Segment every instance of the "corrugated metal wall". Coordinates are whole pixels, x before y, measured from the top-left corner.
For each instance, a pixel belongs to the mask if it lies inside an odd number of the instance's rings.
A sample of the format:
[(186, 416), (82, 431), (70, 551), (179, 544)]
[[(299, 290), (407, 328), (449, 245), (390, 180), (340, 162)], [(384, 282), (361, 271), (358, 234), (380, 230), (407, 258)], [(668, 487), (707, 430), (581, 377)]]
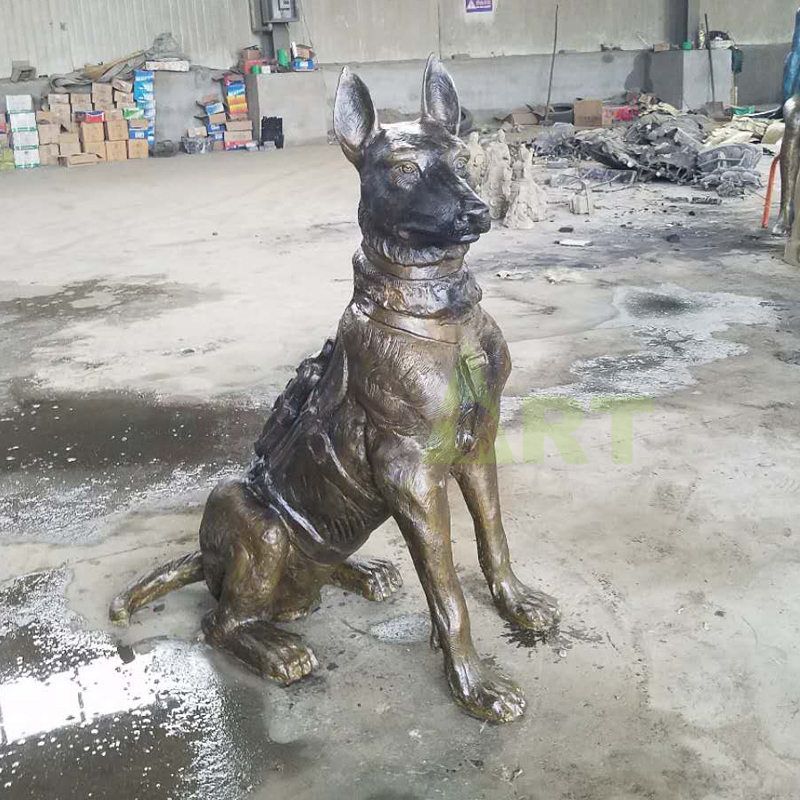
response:
[(54, 74), (68, 72), (85, 64), (107, 61), (150, 46), (155, 36), (165, 31), (171, 31), (193, 63), (212, 67), (227, 68), (236, 62), (239, 49), (258, 39), (251, 31), (249, 0), (0, 0), (0, 77), (9, 75), (12, 59), (27, 60), (37, 67), (40, 74)]

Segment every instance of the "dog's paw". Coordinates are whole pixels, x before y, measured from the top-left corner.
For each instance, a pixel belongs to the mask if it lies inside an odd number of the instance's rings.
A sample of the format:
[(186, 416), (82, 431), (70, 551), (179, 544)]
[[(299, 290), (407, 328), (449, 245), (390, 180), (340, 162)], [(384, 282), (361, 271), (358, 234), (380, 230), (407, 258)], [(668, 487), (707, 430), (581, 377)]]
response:
[(402, 586), (402, 579), (398, 569), (393, 563), (384, 559), (374, 558), (360, 559), (352, 558), (337, 567), (333, 575), (333, 582), (340, 587), (354, 592), (369, 600), (376, 601), (384, 601)]
[(534, 590), (517, 581), (512, 588), (508, 588), (497, 594), (495, 602), (502, 616), (514, 625), (524, 629), (544, 633), (556, 628), (560, 620), (560, 611), (557, 600), (546, 593)]
[(522, 716), (525, 710), (526, 702), (522, 690), (512, 681), (485, 664), (467, 666), (461, 665), (448, 668), (448, 681), (455, 699), (471, 716), (497, 724), (510, 722)]

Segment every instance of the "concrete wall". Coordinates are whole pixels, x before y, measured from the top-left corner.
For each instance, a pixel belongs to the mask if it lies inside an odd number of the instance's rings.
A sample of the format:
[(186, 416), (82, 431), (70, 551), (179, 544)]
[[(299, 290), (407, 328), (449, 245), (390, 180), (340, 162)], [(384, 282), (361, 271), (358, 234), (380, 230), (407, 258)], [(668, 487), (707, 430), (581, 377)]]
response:
[[(492, 13), (466, 13), (464, 0), (304, 0), (304, 20), (291, 26), (292, 38), (314, 45), (321, 63), (358, 63), (370, 61), (391, 61), (424, 58), (431, 52), (438, 52), (444, 58), (465, 55), (476, 58), (506, 55), (544, 54), (551, 51), (556, 0), (495, 0)], [(673, 39), (677, 4), (672, 0), (559, 0), (559, 49), (586, 52), (599, 51), (601, 43), (618, 45), (625, 49), (640, 49), (644, 42), (658, 42)]]
[(754, 3), (743, 0), (699, 0), (700, 20), (708, 13), (710, 29), (728, 31), (738, 44), (773, 44), (787, 42), (791, 40), (798, 0), (758, 0)]
[(776, 45), (745, 45), (741, 47), (744, 55), (743, 71), (737, 78), (739, 105), (762, 104), (780, 104), (782, 100), (782, 77), (785, 57), (790, 48), (790, 42)]
[[(459, 59), (448, 61), (447, 66), (457, 85), (462, 104), (469, 109), (483, 114), (509, 110), (525, 103), (545, 102), (550, 64), (549, 56), (510, 56), (505, 58)], [(552, 102), (570, 102), (580, 96), (612, 97), (628, 89), (649, 87), (649, 54), (642, 51), (620, 51), (622, 52), (561, 54), (557, 57), (553, 86)], [(426, 61), (419, 59), (414, 61), (367, 63), (358, 65), (355, 69), (368, 85), (377, 109), (390, 109), (404, 113), (415, 113), (420, 109), (422, 77)], [(328, 100), (331, 105), (341, 65), (325, 65), (323, 69)]]

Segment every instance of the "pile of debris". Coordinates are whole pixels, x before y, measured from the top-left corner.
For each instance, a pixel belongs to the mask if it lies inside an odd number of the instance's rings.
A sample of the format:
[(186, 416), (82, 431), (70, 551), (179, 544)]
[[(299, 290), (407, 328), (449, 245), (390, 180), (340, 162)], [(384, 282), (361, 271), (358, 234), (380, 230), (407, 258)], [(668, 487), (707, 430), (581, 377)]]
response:
[[(614, 170), (631, 171), (636, 180), (646, 181), (659, 179), (681, 184), (694, 184), (706, 189), (716, 189), (721, 196), (741, 195), (747, 190), (760, 187), (760, 177), (756, 169), (762, 150), (748, 139), (760, 139), (765, 130), (737, 121), (719, 129), (712, 119), (701, 114), (675, 114), (660, 110), (654, 110), (641, 116), (628, 127), (599, 128), (579, 130), (568, 124), (558, 124), (538, 135), (530, 144), (537, 155), (552, 158), (592, 159)], [(719, 134), (732, 126), (734, 135)]]

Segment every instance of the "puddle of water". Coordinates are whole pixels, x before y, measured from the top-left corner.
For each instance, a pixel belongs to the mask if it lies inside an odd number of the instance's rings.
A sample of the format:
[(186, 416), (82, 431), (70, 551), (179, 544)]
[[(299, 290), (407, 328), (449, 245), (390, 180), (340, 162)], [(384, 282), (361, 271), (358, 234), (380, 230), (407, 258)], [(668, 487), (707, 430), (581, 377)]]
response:
[(301, 751), (271, 742), (265, 737), (264, 700), (245, 684), (229, 685), (215, 669), (204, 646), (160, 640), (122, 649), (103, 633), (81, 630), (80, 620), (65, 607), (63, 595), (68, 576), (62, 571), (23, 576), (0, 591), (0, 794), (18, 800), (67, 800), (75, 797), (141, 800), (230, 800), (245, 796), (267, 770), (293, 768)]
[(189, 286), (159, 281), (153, 276), (149, 276), (146, 283), (133, 284), (111, 283), (98, 279), (69, 283), (57, 292), (15, 298), (11, 300), (0, 301), (0, 325), (11, 324), (17, 326), (22, 323), (43, 320), (58, 320), (63, 322), (101, 316), (105, 318), (122, 317), (129, 319), (152, 310), (151, 306), (157, 303), (190, 304), (200, 299), (200, 294)]
[(577, 643), (585, 643), (598, 644), (603, 641), (602, 635), (585, 629), (574, 627), (558, 627), (545, 632), (539, 632), (522, 629), (506, 622), (503, 635), (506, 640), (520, 648), (535, 650), (545, 646), (560, 658), (566, 657), (567, 651), (571, 650)]
[(85, 540), (94, 535), (88, 522), (148, 497), (161, 497), (207, 486), (222, 472), (234, 470), (249, 459), (265, 413), (256, 409), (217, 405), (159, 403), (148, 397), (119, 394), (45, 396), (21, 400), (0, 416), (0, 478), (7, 476), (0, 501), (0, 537), (32, 537), (58, 542)]
[[(746, 353), (745, 345), (714, 336), (735, 324), (750, 325), (775, 324), (777, 317), (774, 309), (763, 299), (726, 293), (691, 292), (678, 286), (662, 285), (654, 289), (635, 287), (621, 287), (616, 290), (613, 301), (618, 313), (616, 317), (600, 326), (604, 328), (630, 328), (641, 347), (637, 352), (620, 356), (602, 356), (576, 362), (570, 370), (578, 378), (575, 382), (531, 392), (531, 397), (563, 396), (572, 398), (587, 409), (595, 398), (606, 396), (633, 398), (662, 396), (696, 384), (690, 368)], [(507, 397), (502, 400), (501, 419), (508, 420), (518, 413), (526, 398)]]

